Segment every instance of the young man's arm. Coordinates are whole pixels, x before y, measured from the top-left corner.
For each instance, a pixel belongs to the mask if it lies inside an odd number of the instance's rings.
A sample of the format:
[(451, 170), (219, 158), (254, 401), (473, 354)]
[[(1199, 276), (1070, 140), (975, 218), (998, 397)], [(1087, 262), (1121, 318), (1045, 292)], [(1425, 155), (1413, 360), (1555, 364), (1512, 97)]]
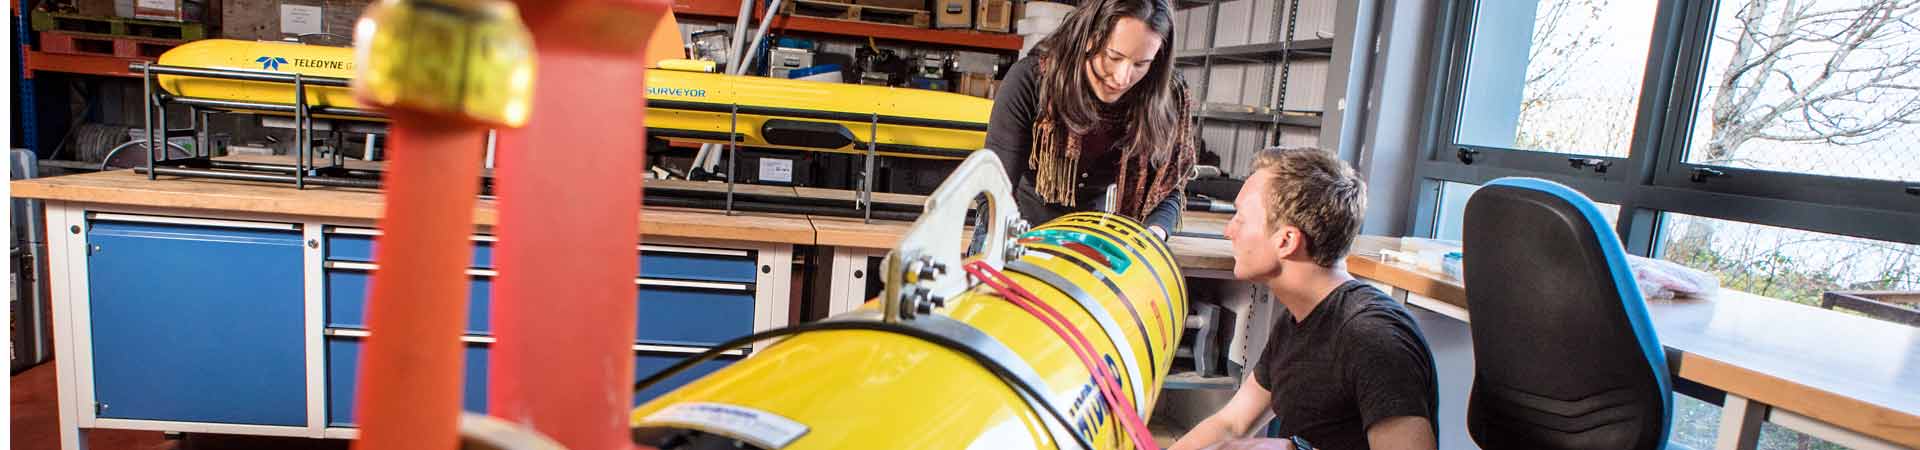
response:
[(1271, 393), (1256, 380), (1256, 375), (1250, 373), (1242, 382), (1240, 387), (1225, 407), (1193, 427), (1193, 429), (1176, 441), (1168, 450), (1199, 450), (1220, 442), (1243, 437), (1255, 426), (1255, 422), (1267, 412), (1271, 397)]
[(1383, 308), (1365, 312), (1350, 321), (1340, 343), (1341, 350), (1339, 355), (1353, 389), (1371, 450), (1432, 450), (1438, 447), (1431, 417), (1437, 406), (1437, 388), (1432, 357), (1412, 318), (1402, 311)]
[(1429, 421), (1425, 417), (1411, 416), (1397, 416), (1380, 420), (1367, 429), (1367, 439), (1371, 450), (1432, 450), (1438, 447)]

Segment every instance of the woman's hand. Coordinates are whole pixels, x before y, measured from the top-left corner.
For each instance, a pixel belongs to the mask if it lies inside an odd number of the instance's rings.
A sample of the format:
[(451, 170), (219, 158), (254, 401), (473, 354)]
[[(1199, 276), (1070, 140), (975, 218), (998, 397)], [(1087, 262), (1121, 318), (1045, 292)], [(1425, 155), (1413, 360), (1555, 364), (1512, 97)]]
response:
[(1157, 225), (1151, 225), (1147, 227), (1150, 232), (1163, 241), (1167, 239), (1169, 234), (1167, 230)]

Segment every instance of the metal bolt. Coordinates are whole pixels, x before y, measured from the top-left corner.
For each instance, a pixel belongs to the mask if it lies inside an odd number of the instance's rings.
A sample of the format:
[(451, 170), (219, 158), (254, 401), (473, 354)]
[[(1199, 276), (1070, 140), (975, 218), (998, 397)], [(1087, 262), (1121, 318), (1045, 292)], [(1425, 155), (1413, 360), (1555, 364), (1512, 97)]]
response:
[(853, 274), (854, 278), (863, 278), (864, 274), (865, 273), (861, 270), (855, 270)]
[(74, 226), (70, 226), (70, 232), (74, 234), (78, 234), (81, 232), (81, 228), (77, 225), (72, 225)]
[(313, 239), (308, 239), (306, 243), (308, 248), (313, 248), (318, 249), (318, 244), (317, 240)]

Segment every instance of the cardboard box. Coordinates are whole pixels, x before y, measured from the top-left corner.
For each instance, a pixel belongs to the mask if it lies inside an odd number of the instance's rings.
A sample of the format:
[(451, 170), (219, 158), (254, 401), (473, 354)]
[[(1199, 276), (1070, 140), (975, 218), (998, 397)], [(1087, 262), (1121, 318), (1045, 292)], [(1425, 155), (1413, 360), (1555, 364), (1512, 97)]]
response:
[(973, 24), (973, 0), (934, 0), (934, 28), (971, 28)]
[(991, 74), (969, 73), (961, 73), (955, 91), (961, 94), (984, 98), (993, 99), (997, 91), (999, 80), (994, 80)]
[(351, 46), (354, 26), (372, 0), (223, 0), (223, 21), (221, 29), (223, 36), (231, 39), (280, 41), (308, 36), (305, 41), (310, 44), (338, 46)]
[[(206, 16), (208, 6), (204, 0), (115, 0), (112, 7), (114, 16), (126, 18), (180, 22), (201, 22)], [(82, 5), (94, 10), (94, 6), (82, 2)]]
[(976, 20), (975, 29), (983, 31), (1006, 33), (1012, 30), (1012, 18), (1013, 2), (1009, 0), (977, 0)]

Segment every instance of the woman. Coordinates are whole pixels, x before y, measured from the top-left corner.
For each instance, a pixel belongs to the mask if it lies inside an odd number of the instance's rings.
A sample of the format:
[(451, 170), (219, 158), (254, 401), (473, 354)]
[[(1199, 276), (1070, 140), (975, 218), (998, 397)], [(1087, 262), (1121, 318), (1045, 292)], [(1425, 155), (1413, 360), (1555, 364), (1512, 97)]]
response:
[(986, 144), (999, 156), (1015, 186), (1015, 197), (1023, 218), (1036, 225), (1071, 212), (1100, 210), (1110, 202), (1114, 213), (1140, 221), (1163, 240), (1178, 221), (1184, 202), (1182, 191), (1195, 156), (1191, 102), (1183, 83), (1175, 79), (1170, 39), (1173, 33), (1172, 10), (1167, 0), (1087, 0), (1066, 17), (1060, 28), (1036, 46), (1032, 53), (1010, 67), (995, 99)]

